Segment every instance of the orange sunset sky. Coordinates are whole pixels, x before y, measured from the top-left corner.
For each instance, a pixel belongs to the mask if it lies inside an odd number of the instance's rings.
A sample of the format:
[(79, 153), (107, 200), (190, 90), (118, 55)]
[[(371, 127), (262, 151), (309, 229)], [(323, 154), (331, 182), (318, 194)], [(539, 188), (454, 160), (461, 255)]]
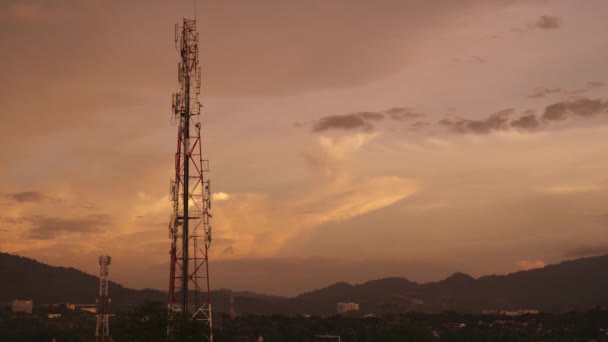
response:
[[(608, 2), (601, 0), (417, 0), (199, 1), (197, 13), (203, 73), (203, 139), (211, 167), (214, 232), (210, 261), (212, 287), (291, 295), (339, 281), (360, 282), (381, 277), (400, 276), (420, 282), (439, 280), (458, 270), (475, 276), (506, 273), (585, 256), (608, 253), (608, 66)], [(0, 8), (0, 251), (31, 257), (53, 265), (69, 266), (96, 274), (100, 252), (112, 255), (110, 278), (129, 287), (167, 289), (169, 256), (168, 223), (171, 209), (168, 197), (177, 127), (171, 125), (171, 94), (176, 91), (178, 54), (174, 46), (174, 24), (193, 13), (192, 1), (44, 0), (2, 0)]]

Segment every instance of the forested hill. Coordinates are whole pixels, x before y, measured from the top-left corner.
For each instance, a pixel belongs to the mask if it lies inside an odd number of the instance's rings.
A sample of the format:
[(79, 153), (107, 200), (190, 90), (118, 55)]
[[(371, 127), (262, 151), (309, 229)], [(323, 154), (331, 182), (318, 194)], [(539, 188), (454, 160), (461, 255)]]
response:
[[(216, 311), (229, 312), (230, 296), (234, 298), (235, 309), (238, 314), (302, 314), (325, 315), (336, 314), (336, 302), (355, 302), (360, 304), (359, 314), (373, 313), (381, 314), (387, 311), (415, 311), (430, 312), (455, 311), (471, 313), (492, 310), (536, 309), (547, 312), (564, 312), (572, 310), (586, 311), (597, 306), (608, 306), (608, 255), (566, 261), (542, 268), (503, 275), (484, 276), (476, 279), (463, 273), (456, 273), (441, 281), (421, 284), (402, 278), (385, 278), (354, 285), (341, 282), (291, 298), (258, 295), (254, 293), (223, 290), (214, 291), (212, 295), (213, 306)], [(0, 301), (5, 302), (12, 299), (33, 299), (35, 304), (70, 303), (95, 303), (98, 286), (98, 278), (75, 269), (45, 265), (34, 260), (0, 252)], [(113, 307), (129, 306), (147, 301), (166, 302), (166, 293), (158, 290), (136, 290), (127, 288), (111, 281), (109, 289)]]
[[(99, 287), (99, 278), (73, 268), (57, 267), (44, 264), (32, 259), (0, 252), (0, 273), (2, 277), (0, 284), (0, 301), (5, 302), (15, 299), (33, 299), (35, 304), (72, 303), (82, 304), (95, 303), (98, 295)], [(143, 303), (145, 301), (166, 301), (166, 295), (162, 291), (152, 290), (137, 290), (126, 288), (114, 282), (110, 282), (109, 289), (113, 303), (120, 305), (127, 305)]]

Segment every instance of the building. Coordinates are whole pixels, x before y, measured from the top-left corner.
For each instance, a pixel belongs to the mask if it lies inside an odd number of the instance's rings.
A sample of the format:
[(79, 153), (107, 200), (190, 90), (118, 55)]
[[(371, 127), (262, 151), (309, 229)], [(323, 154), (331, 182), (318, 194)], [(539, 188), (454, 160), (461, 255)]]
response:
[(13, 300), (12, 303), (11, 307), (13, 312), (24, 312), (30, 314), (32, 314), (33, 310), (33, 301), (31, 300)]
[(98, 311), (98, 309), (94, 307), (81, 307), (80, 310), (83, 311), (96, 314)]
[(533, 315), (537, 315), (541, 313), (540, 312), (539, 310), (529, 309), (519, 309), (521, 310), (505, 311), (501, 311), (501, 315), (512, 316)]
[(337, 303), (337, 310), (338, 314), (342, 314), (349, 311), (358, 311), (359, 309), (359, 304), (355, 303), (345, 303), (339, 302), (341, 303)]

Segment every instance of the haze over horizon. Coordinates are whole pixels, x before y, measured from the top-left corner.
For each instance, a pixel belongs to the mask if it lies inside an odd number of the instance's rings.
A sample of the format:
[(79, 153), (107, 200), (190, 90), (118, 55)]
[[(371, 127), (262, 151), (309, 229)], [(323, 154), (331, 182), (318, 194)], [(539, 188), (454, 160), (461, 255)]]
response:
[[(214, 239), (209, 253), (213, 287), (289, 296), (340, 281), (356, 283), (395, 275), (419, 282), (440, 280), (457, 271), (477, 276), (536, 268), (563, 260), (607, 253), (608, 195), (608, 69), (604, 66), (608, 51), (607, 1), (527, 0), (481, 0), (323, 1), (287, 2), (275, 0), (244, 2), (227, 0), (220, 3), (199, 1), (198, 12), (203, 80), (203, 144), (210, 161)], [(169, 3), (161, 1), (10, 0), (0, 3), (0, 45), (2, 49), (0, 95), (0, 251), (26, 256), (53, 265), (71, 266), (96, 275), (100, 253), (111, 254), (110, 279), (130, 287), (167, 289), (170, 245), (167, 228), (171, 211), (168, 192), (173, 170), (176, 127), (171, 125), (171, 95), (175, 91), (177, 54), (174, 45), (174, 24), (192, 13), (192, 1)]]

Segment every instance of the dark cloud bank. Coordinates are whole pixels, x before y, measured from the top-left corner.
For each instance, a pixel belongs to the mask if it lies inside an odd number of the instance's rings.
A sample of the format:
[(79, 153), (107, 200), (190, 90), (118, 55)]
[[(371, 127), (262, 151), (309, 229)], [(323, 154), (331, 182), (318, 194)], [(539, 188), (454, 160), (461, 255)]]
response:
[(476, 120), (464, 119), (446, 119), (439, 121), (439, 124), (454, 132), (464, 134), (470, 133), (477, 134), (487, 134), (492, 132), (509, 130), (514, 129), (522, 131), (534, 131), (550, 125), (555, 122), (563, 121), (574, 118), (584, 118), (589, 119), (606, 113), (608, 109), (608, 100), (581, 98), (576, 100), (556, 102), (546, 107), (541, 115), (537, 116), (531, 109), (522, 113), (517, 117), (514, 117), (515, 110), (511, 109), (502, 110), (491, 115), (486, 118)]
[(561, 28), (562, 22), (561, 18), (555, 16), (551, 16), (545, 15), (546, 16), (541, 16), (536, 22), (534, 26), (535, 27), (541, 29), (548, 30)]
[(97, 233), (101, 232), (103, 228), (112, 222), (112, 217), (104, 214), (96, 214), (75, 218), (63, 218), (44, 216), (45, 215), (28, 217), (22, 219), (32, 224), (32, 228), (27, 232), (27, 236), (32, 239), (47, 240), (66, 233)]
[(27, 191), (23, 192), (19, 192), (7, 194), (6, 197), (15, 202), (21, 203), (28, 202), (41, 202), (45, 200), (49, 199), (49, 197), (39, 191)]
[(416, 119), (424, 116), (423, 114), (417, 113), (406, 108), (396, 107), (384, 111), (374, 112), (367, 111), (365, 112), (359, 112), (341, 115), (332, 115), (324, 117), (315, 122), (312, 128), (313, 132), (322, 132), (332, 130), (354, 130), (371, 131), (375, 128), (374, 124), (385, 119), (400, 121), (404, 121)]

